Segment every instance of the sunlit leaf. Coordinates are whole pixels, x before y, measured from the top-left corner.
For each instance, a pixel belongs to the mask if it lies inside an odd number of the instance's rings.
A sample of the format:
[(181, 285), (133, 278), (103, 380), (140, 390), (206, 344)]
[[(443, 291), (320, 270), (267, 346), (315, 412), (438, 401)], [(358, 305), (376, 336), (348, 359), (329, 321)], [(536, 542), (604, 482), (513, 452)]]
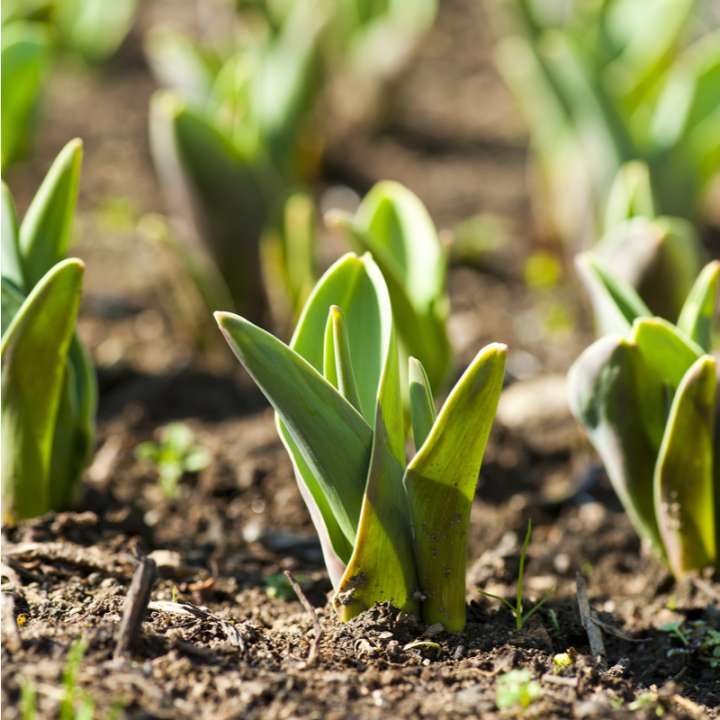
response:
[(720, 261), (713, 261), (707, 265), (699, 275), (684, 304), (677, 322), (677, 327), (702, 348), (706, 353), (712, 349), (712, 329), (718, 291), (718, 279), (720, 275)]

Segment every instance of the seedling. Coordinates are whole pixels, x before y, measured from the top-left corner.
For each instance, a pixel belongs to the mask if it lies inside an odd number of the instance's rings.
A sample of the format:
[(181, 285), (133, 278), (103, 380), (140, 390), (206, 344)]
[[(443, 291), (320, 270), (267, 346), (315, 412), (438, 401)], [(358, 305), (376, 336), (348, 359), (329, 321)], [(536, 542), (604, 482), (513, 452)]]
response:
[(574, 660), (572, 652), (564, 652), (562, 653), (558, 653), (553, 656), (552, 661), (553, 669), (557, 671), (566, 669), (570, 667), (574, 664)]
[(717, 363), (710, 353), (720, 262), (711, 262), (699, 275), (686, 300), (675, 325), (654, 316), (633, 289), (610, 272), (599, 259), (588, 254), (579, 260), (588, 284), (594, 292), (594, 303), (616, 332), (597, 341), (586, 350), (571, 368), (568, 378), (569, 399), (573, 413), (584, 426), (629, 517), (641, 537), (648, 541), (677, 577), (717, 562), (720, 491), (716, 463)]
[(667, 632), (681, 644), (681, 648), (673, 648), (668, 651), (668, 656), (681, 654), (689, 656), (693, 655), (703, 662), (707, 663), (711, 668), (716, 669), (720, 668), (720, 631), (712, 627), (702, 620), (687, 622), (681, 620), (663, 625), (658, 628), (661, 632)]
[(539, 683), (533, 679), (529, 670), (523, 669), (516, 669), (498, 676), (496, 686), (496, 705), (500, 710), (518, 707), (526, 709), (541, 696), (542, 692)]
[(515, 604), (500, 596), (485, 591), (481, 591), (482, 595), (498, 600), (504, 604), (511, 612), (515, 620), (515, 625), (517, 630), (522, 630), (525, 624), (544, 604), (549, 598), (548, 594), (526, 612), (524, 609), (523, 596), (523, 591), (526, 556), (532, 532), (532, 522), (529, 520), (520, 555)]
[(3, 514), (6, 522), (67, 508), (75, 497), (81, 474), (93, 451), (96, 398), (96, 378), (90, 359), (75, 333), (84, 266), (79, 259), (63, 259), (67, 250), (77, 194), (82, 148), (79, 141), (75, 140), (65, 146), (53, 164), (30, 205), (21, 224), (17, 223), (12, 197), (5, 185), (2, 191), (2, 340), (0, 347), (2, 362), (2, 480)]
[(504, 376), (505, 346), (493, 343), (480, 351), (451, 392), (437, 417), (426, 373), (418, 359), (409, 359), (410, 414), (416, 453), (408, 464), (405, 455), (406, 431), (392, 303), (383, 275), (369, 254), (359, 257), (351, 252), (336, 262), (318, 282), (305, 306), (289, 346), (238, 315), (216, 312), (216, 320), (235, 354), (276, 410), (277, 429), (293, 462), (296, 479), (318, 533), (341, 617), (347, 620), (380, 601), (389, 601), (401, 610), (421, 614), (428, 624), (441, 623), (449, 631), (460, 631), (465, 625), (465, 559), (470, 508)]
[(136, 449), (136, 455), (139, 459), (149, 461), (154, 465), (159, 477), (161, 487), (166, 497), (172, 499), (176, 497), (178, 484), (185, 473), (196, 473), (208, 466), (210, 459), (210, 454), (205, 448), (196, 444), (193, 432), (188, 426), (182, 423), (171, 423), (161, 430), (159, 442), (147, 441), (138, 445)]

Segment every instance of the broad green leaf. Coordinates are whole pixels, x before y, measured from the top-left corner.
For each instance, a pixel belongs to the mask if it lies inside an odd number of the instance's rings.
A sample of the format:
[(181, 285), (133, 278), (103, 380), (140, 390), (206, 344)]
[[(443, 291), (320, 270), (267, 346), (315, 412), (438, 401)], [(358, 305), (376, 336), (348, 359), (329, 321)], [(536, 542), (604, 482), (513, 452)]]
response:
[(576, 264), (580, 278), (588, 291), (597, 318), (603, 333), (625, 333), (637, 317), (651, 317), (652, 313), (633, 288), (610, 273), (603, 262), (596, 256), (590, 253), (584, 253), (576, 257)]
[(447, 375), (451, 352), (446, 330), (448, 303), (444, 290), (447, 259), (429, 214), (417, 196), (398, 183), (385, 181), (374, 186), (362, 202), (354, 219), (339, 213), (330, 213), (328, 221), (343, 227), (357, 250), (371, 252), (386, 281), (392, 302), (396, 326), (406, 352), (422, 359), (434, 388), (438, 389)]
[(668, 562), (674, 574), (679, 577), (689, 571), (702, 568), (713, 563), (716, 557), (715, 536), (714, 493), (713, 442), (717, 383), (716, 376), (716, 362), (711, 356), (705, 355), (697, 360), (685, 375), (675, 396), (655, 470), (655, 501), (659, 530), (666, 549)]
[(296, 448), (315, 479), (347, 541), (352, 544), (355, 538), (370, 457), (373, 432), (362, 417), (303, 357), (270, 334), (236, 314), (219, 312), (215, 317), (232, 350), (276, 411), (293, 444), (291, 452)]
[(27, 287), (33, 287), (45, 273), (66, 255), (69, 246), (72, 225), (77, 198), (82, 156), (82, 142), (76, 138), (65, 145), (52, 164), (26, 212), (20, 227), (20, 245)]
[(212, 263), (225, 281), (237, 310), (254, 319), (262, 317), (267, 305), (260, 267), (260, 239), (270, 210), (266, 197), (264, 168), (253, 158), (248, 157), (202, 113), (193, 109), (171, 92), (155, 94), (151, 102), (150, 125), (151, 148), (158, 171), (171, 192), (171, 198), (181, 216), (194, 226), (197, 236), (203, 242), (195, 250), (206, 262)]
[(424, 619), (428, 624), (441, 623), (451, 632), (462, 630), (465, 624), (465, 573), (467, 540), (470, 511), (484, 452), (492, 425), (503, 381), (506, 350), (505, 345), (491, 344), (479, 352), (453, 389), (440, 411), (429, 435), (407, 468), (404, 481), (408, 495), (420, 589), (425, 598), (422, 605)]
[(410, 411), (414, 443), (416, 451), (420, 449), (431, 429), (436, 419), (436, 411), (429, 381), (421, 362), (413, 357), (409, 357), (409, 389)]
[(712, 261), (702, 270), (686, 299), (677, 322), (677, 327), (702, 348), (706, 352), (710, 352), (712, 344), (712, 329), (717, 299), (718, 287), (718, 279), (720, 275), (720, 261)]
[(651, 218), (655, 216), (655, 204), (650, 179), (649, 170), (646, 164), (640, 161), (631, 161), (623, 165), (618, 172), (614, 180), (608, 197), (605, 214), (605, 228), (609, 229), (621, 222), (637, 216)]
[(640, 536), (646, 538), (662, 554), (662, 549), (655, 517), (653, 489), (653, 474), (658, 448), (646, 426), (646, 416), (643, 410), (644, 398), (652, 396), (653, 381), (647, 377), (647, 371), (637, 346), (620, 337), (608, 336), (593, 343), (572, 366), (568, 375), (568, 395), (571, 409), (576, 418), (583, 424), (591, 441), (603, 462), (610, 480), (633, 525)]
[(3, 276), (0, 282), (1, 294), (1, 315), (2, 335), (4, 336), (6, 330), (9, 326), (25, 300), (25, 295), (17, 285), (7, 277)]
[(21, 291), (25, 289), (25, 284), (19, 245), (19, 232), (14, 202), (9, 189), (3, 181), (2, 186), (1, 211), (1, 231), (0, 240), (2, 247), (2, 277), (10, 280)]
[(50, 498), (49, 479), (53, 437), (64, 376), (66, 359), (71, 341), (80, 300), (84, 264), (76, 259), (69, 259), (59, 263), (49, 271), (33, 289), (3, 337), (0, 352), (2, 359), (2, 474), (4, 517), (9, 520), (37, 515), (48, 511)]
[(653, 219), (637, 217), (618, 224), (607, 233), (596, 247), (596, 251), (617, 281), (625, 283), (634, 288), (652, 314), (675, 321), (699, 271), (701, 263), (702, 247), (692, 224), (679, 218), (662, 217)]
[(2, 32), (1, 86), (2, 122), (2, 140), (1, 163), (3, 171), (26, 150), (27, 138), (33, 124), (33, 118), (48, 68), (50, 56), (50, 40), (46, 27), (40, 23), (19, 21), (3, 25)]
[(348, 338), (342, 310), (337, 306), (330, 306), (324, 341), (323, 376), (339, 391), (341, 395), (359, 411), (361, 409)]
[[(398, 364), (398, 355), (394, 333), (392, 331), (378, 395), (377, 415), (374, 425), (372, 456), (353, 553), (339, 586), (337, 598), (342, 606), (341, 616), (345, 621), (382, 601), (388, 601), (403, 611), (418, 613), (418, 585), (403, 477), (405, 466), (404, 441), (404, 414)], [(390, 311), (390, 300), (386, 293), (381, 303)]]

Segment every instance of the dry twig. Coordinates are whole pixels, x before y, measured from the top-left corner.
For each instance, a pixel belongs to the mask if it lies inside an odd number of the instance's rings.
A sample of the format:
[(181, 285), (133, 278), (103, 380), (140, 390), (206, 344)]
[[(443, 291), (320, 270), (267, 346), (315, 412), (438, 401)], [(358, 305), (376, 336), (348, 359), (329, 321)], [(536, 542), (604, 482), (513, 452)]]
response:
[(314, 609), (305, 595), (300, 585), (287, 569), (284, 573), (294, 591), (304, 608), (310, 615), (312, 619), (314, 628), (314, 639), (306, 662), (308, 667), (314, 665), (317, 660), (319, 648), (319, 644), (322, 636), (322, 626)]
[(602, 633), (599, 625), (594, 622), (588, 596), (587, 585), (585, 578), (579, 571), (576, 575), (576, 593), (581, 622), (587, 634), (592, 655), (602, 664), (604, 664), (606, 656)]
[(130, 652), (137, 641), (143, 619), (149, 603), (151, 590), (156, 577), (156, 566), (153, 560), (147, 557), (141, 560), (134, 575), (126, 598), (123, 616), (120, 626), (115, 653), (115, 657), (119, 657)]

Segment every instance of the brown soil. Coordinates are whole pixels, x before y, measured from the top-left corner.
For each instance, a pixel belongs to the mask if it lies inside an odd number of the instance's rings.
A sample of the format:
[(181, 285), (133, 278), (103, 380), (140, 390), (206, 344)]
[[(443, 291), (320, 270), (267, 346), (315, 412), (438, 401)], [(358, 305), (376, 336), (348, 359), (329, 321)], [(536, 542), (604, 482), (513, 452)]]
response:
[[(76, 252), (89, 264), (80, 330), (98, 362), (101, 391), (98, 450), (75, 513), (52, 515), (3, 531), (2, 718), (20, 718), (21, 687), (36, 687), (38, 717), (57, 718), (68, 651), (76, 638), (87, 645), (76, 683), (94, 701), (98, 717), (159, 718), (357, 718), (511, 716), (521, 711), (496, 708), (496, 680), (511, 669), (526, 668), (540, 685), (540, 695), (524, 713), (530, 717), (720, 717), (720, 670), (711, 666), (702, 628), (720, 628), (719, 588), (708, 579), (678, 585), (644, 552), (578, 431), (562, 410), (554, 417), (535, 391), (527, 392), (524, 430), (508, 419), (494, 430), (472, 511), (468, 582), (468, 626), (461, 635), (437, 634), (392, 607), (380, 606), (343, 626), (325, 599), (330, 589), (317, 543), (265, 402), (210, 332), (203, 348), (192, 342), (199, 320), (187, 307), (184, 279), (172, 254), (146, 230), (164, 204), (147, 155), (146, 105), (153, 86), (140, 51), (142, 30), (178, 7), (191, 26), (193, 3), (147, 3), (138, 28), (115, 60), (97, 72), (59, 67), (47, 99), (46, 118), (33, 160), (13, 170), (9, 180), (23, 208), (57, 147), (76, 134), (86, 141)], [(491, 64), (491, 43), (483, 8), (471, 0), (445, 0), (438, 23), (394, 88), (381, 125), (337, 139), (327, 154), (324, 183), (346, 183), (361, 193), (382, 176), (402, 180), (421, 195), (444, 230), (481, 211), (504, 220), (505, 241), (477, 261), (480, 270), (460, 266), (451, 272), (452, 336), (460, 368), (485, 341), (498, 340), (510, 344), (509, 380), (563, 372), (588, 340), (587, 320), (568, 272), (558, 288), (531, 292), (523, 282), (523, 260), (533, 248), (525, 179), (523, 128)], [(135, 458), (134, 448), (171, 420), (184, 420), (213, 457), (209, 468), (182, 481), (173, 500), (164, 497), (150, 467)], [(183, 614), (157, 604), (143, 624), (141, 641), (130, 658), (114, 659), (117, 630), (136, 559), (151, 552), (160, 569), (151, 600), (192, 604)], [(529, 518), (534, 524), (525, 585), (526, 600), (549, 599), (523, 630), (517, 631), (509, 611), (479, 590), (514, 598), (519, 546)], [(601, 662), (591, 657), (575, 599), (575, 572), (588, 576), (590, 600), (601, 621), (608, 656)], [(315, 607), (322, 631), (315, 664), (307, 662), (315, 640), (314, 622), (298, 601), (271, 592), (284, 569), (292, 570)], [(687, 646), (659, 627), (678, 619), (694, 629)], [(574, 660), (565, 670), (553, 665), (553, 656), (567, 651)]]

